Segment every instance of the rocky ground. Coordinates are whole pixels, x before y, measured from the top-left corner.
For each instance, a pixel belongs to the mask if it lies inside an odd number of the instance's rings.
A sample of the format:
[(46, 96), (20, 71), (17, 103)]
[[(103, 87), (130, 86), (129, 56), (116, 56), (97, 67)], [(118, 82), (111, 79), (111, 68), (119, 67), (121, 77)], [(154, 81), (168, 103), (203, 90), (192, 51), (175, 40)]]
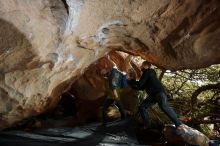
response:
[[(40, 128), (32, 128), (16, 127), (5, 130), (0, 132), (0, 146), (14, 146), (18, 145), (27, 146), (82, 146), (123, 146), (127, 145), (134, 146), (139, 146), (143, 145), (152, 146), (191, 146), (193, 145), (186, 144), (181, 137), (177, 134), (176, 130), (177, 129), (170, 125), (163, 126), (155, 125), (149, 129), (145, 130), (139, 125), (132, 118), (128, 118), (125, 120), (117, 120), (108, 123), (105, 127), (100, 123), (96, 122), (82, 126), (69, 127), (67, 123), (71, 124), (65, 120), (71, 120), (66, 118), (66, 119), (62, 121), (57, 120), (49, 126)], [(212, 141), (214, 144), (209, 146), (219, 146), (220, 142), (218, 141)]]
[(0, 133), (0, 145), (9, 146), (13, 146), (17, 145), (28, 146), (54, 146), (87, 145), (101, 145), (99, 146), (109, 145), (114, 146), (133, 145), (135, 146), (140, 144), (137, 140), (134, 127), (131, 125), (130, 121), (118, 121), (110, 123), (107, 127), (103, 127), (99, 124), (95, 123), (96, 124), (91, 124), (87, 126), (72, 128), (47, 128), (34, 130), (30, 131), (18, 130), (11, 130), (5, 131)]

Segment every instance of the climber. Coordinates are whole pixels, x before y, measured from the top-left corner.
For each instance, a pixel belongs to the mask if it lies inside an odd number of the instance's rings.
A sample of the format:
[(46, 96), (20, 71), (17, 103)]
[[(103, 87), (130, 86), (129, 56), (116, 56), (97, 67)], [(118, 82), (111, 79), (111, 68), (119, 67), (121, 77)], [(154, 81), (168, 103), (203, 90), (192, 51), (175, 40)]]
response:
[(103, 107), (103, 126), (106, 126), (107, 122), (107, 111), (110, 105), (115, 104), (118, 108), (121, 114), (121, 119), (124, 119), (125, 117), (125, 112), (121, 103), (120, 98), (120, 90), (123, 88), (127, 88), (128, 86), (126, 78), (126, 73), (119, 70), (116, 65), (111, 59), (109, 55), (108, 58), (107, 56), (108, 60), (114, 65), (111, 69), (107, 70), (109, 69), (104, 68), (101, 70), (101, 74), (106, 77), (107, 77), (108, 81), (107, 99), (106, 99), (104, 104)]
[(158, 103), (158, 104), (160, 108), (171, 120), (175, 125), (177, 127), (181, 125), (181, 123), (176, 114), (171, 107), (168, 106), (167, 101), (167, 96), (165, 93), (165, 92), (164, 88), (159, 80), (156, 75), (156, 72), (152, 69), (151, 68), (151, 63), (147, 62), (149, 61), (144, 61), (141, 66), (142, 74), (142, 75), (139, 81), (128, 79), (128, 83), (130, 87), (139, 90), (145, 90), (149, 96), (149, 98), (147, 98), (143, 101), (139, 107), (139, 111), (144, 123), (144, 129), (150, 128), (152, 125), (148, 115), (146, 111), (145, 110), (155, 104)]

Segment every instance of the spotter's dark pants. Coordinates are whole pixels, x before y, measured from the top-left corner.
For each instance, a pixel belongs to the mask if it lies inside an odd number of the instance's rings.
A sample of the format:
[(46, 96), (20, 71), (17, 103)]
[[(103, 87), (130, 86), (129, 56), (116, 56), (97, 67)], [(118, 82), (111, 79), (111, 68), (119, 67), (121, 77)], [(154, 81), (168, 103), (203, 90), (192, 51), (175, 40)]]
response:
[(139, 111), (141, 116), (143, 120), (146, 125), (151, 125), (150, 119), (148, 113), (146, 112), (146, 108), (147, 109), (153, 105), (157, 103), (158, 103), (158, 104), (160, 108), (170, 119), (176, 126), (177, 127), (182, 124), (179, 119), (178, 119), (176, 114), (172, 108), (167, 104), (167, 97), (165, 93), (163, 92), (158, 93), (155, 97), (150, 97), (144, 100), (140, 106), (139, 107)]

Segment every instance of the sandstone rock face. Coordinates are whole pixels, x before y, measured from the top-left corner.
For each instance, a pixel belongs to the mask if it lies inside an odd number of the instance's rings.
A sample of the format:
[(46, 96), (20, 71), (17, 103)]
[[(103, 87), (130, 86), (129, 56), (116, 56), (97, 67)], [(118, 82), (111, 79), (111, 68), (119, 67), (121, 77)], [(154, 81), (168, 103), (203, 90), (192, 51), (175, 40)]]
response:
[[(220, 4), (219, 0), (206, 1), (186, 0), (178, 1), (160, 0), (148, 1), (144, 0), (140, 1), (110, 1), (103, 3), (103, 1), (94, 0), (85, 3), (80, 22), (88, 21), (92, 23), (88, 32), (84, 32), (85, 29), (89, 27), (84, 23), (78, 28), (82, 28), (80, 33), (81, 37), (79, 37), (79, 43), (86, 48), (94, 48), (105, 47), (113, 49), (119, 49), (131, 53), (135, 55), (139, 55), (157, 65), (166, 68), (172, 69), (195, 68), (203, 67), (219, 62), (220, 55), (216, 54), (219, 50), (220, 41), (219, 40), (219, 18), (220, 12), (219, 8)], [(90, 9), (96, 9), (96, 7), (103, 8), (93, 14)], [(89, 37), (84, 33), (90, 33)], [(96, 29), (96, 33), (91, 31)], [(83, 19), (85, 16), (86, 20)], [(95, 24), (98, 28), (94, 26)]]
[(172, 0), (125, 0), (121, 1), (115, 0), (32, 0), (0, 0), (0, 102), (0, 128), (5, 128), (22, 119), (39, 114), (55, 106), (59, 99), (60, 94), (68, 88), (83, 72), (85, 68), (112, 49), (119, 50), (140, 56), (163, 68), (173, 69), (194, 68), (205, 67), (220, 62), (220, 29), (219, 25), (220, 11), (220, 0), (206, 0), (202, 1), (192, 0), (182, 0), (178, 1)]

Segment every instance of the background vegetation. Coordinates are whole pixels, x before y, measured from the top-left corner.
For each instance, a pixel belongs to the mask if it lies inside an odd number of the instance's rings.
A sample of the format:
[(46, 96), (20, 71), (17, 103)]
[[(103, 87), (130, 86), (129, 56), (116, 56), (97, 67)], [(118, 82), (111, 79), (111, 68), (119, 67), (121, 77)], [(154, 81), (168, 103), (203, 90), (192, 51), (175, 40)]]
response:
[[(200, 69), (196, 70), (185, 70), (177, 71), (161, 70), (155, 67), (154, 67), (157, 72), (160, 79), (166, 88), (167, 92), (170, 97), (169, 101), (170, 105), (174, 108), (178, 115), (181, 119), (183, 121), (190, 126), (200, 130), (206, 134), (210, 137), (216, 138), (220, 138), (220, 79), (220, 65), (214, 65), (207, 68)], [(145, 97), (144, 92), (139, 92), (140, 97)], [(161, 111), (156, 108), (153, 109), (159, 112)]]

